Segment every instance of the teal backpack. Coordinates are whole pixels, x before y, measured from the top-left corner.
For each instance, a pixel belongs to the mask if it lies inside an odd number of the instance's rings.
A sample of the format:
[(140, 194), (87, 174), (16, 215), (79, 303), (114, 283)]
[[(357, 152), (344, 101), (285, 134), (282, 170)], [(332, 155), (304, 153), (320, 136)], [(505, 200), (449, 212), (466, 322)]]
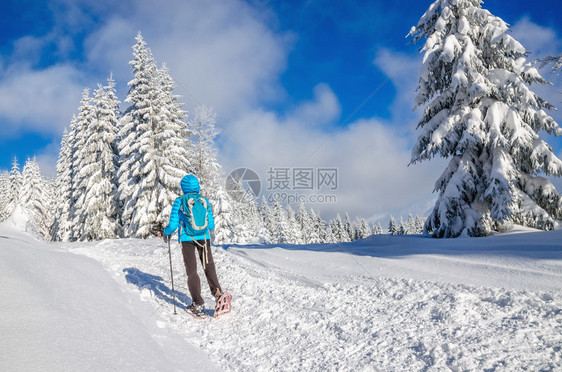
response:
[(180, 207), (180, 219), (181, 225), (186, 235), (190, 236), (190, 237), (203, 235), (206, 231), (208, 226), (208, 203), (204, 197), (197, 193), (191, 193), (183, 195)]

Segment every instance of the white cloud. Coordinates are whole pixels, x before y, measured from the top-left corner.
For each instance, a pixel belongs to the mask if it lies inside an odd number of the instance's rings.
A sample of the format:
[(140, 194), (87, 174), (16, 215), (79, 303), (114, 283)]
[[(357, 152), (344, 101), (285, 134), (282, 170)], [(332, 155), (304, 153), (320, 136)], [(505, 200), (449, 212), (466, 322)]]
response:
[(69, 124), (71, 116), (75, 112), (79, 102), (82, 88), (79, 84), (80, 78), (79, 71), (70, 65), (57, 65), (41, 70), (34, 70), (25, 65), (19, 66), (12, 66), (3, 71), (0, 81), (0, 117), (11, 122), (11, 126), (5, 127), (3, 134), (8, 136), (26, 130), (30, 130), (45, 134), (62, 134), (63, 128)]
[[(132, 58), (131, 49), (137, 32), (141, 31), (156, 59), (166, 64), (174, 78), (201, 103), (213, 107), (221, 116), (230, 116), (272, 99), (282, 94), (277, 79), (285, 67), (287, 52), (290, 44), (288, 35), (278, 35), (271, 31), (257, 12), (244, 2), (236, 0), (213, 2), (199, 0), (183, 1), (166, 1), (166, 6), (155, 7), (153, 1), (136, 1), (128, 13), (113, 15), (104, 26), (91, 35), (87, 40), (88, 60), (96, 66), (104, 66), (114, 72), (117, 79), (131, 79), (131, 71), (127, 62)], [(192, 107), (196, 104), (180, 86), (178, 92), (184, 95), (187, 105)]]
[(13, 47), (14, 49), (10, 59), (17, 61), (23, 60), (29, 63), (35, 63), (39, 61), (41, 55), (41, 51), (45, 44), (43, 39), (32, 36), (25, 36), (13, 42)]
[(517, 40), (531, 53), (530, 58), (535, 59), (549, 55), (558, 54), (562, 51), (561, 49), (562, 43), (555, 31), (551, 28), (539, 25), (531, 21), (531, 19), (527, 17), (523, 17), (510, 28), (513, 37)]
[[(200, 0), (170, 0), (159, 6), (148, 0), (126, 2), (123, 6), (115, 6), (113, 2), (95, 1), (70, 2), (62, 0), (53, 2), (51, 8), (58, 23), (42, 37), (25, 36), (15, 41), (12, 55), (2, 57), (4, 66), (0, 81), (0, 92), (4, 98), (0, 104), (0, 116), (15, 123), (9, 130), (16, 132), (27, 129), (60, 134), (61, 128), (68, 124), (78, 105), (83, 87), (105, 81), (111, 72), (118, 83), (118, 93), (122, 100), (127, 92), (127, 82), (133, 78), (129, 62), (132, 58), (132, 47), (136, 33), (140, 30), (157, 60), (165, 63), (176, 80), (203, 104), (211, 106), (223, 117), (229, 117), (285, 94), (278, 83), (279, 74), (284, 70), (290, 42), (289, 34), (280, 35), (270, 30), (265, 19), (246, 3), (239, 0), (212, 2)], [(64, 58), (56, 66), (37, 67), (37, 63), (50, 47), (54, 48), (56, 56)], [(77, 34), (90, 29), (94, 18), (100, 18), (101, 24), (87, 35), (82, 46), (76, 45), (81, 38), (71, 39)], [(85, 61), (72, 63), (69, 57), (73, 48), (75, 53), (83, 48)], [(183, 97), (189, 109), (197, 104), (179, 86), (177, 90)]]
[(341, 108), (337, 97), (327, 84), (318, 84), (314, 89), (314, 96), (312, 101), (301, 103), (294, 111), (289, 114), (289, 118), (292, 120), (296, 120), (307, 125), (329, 125), (340, 116)]
[(352, 211), (359, 215), (368, 216), (383, 214), (392, 214), (399, 215), (409, 208), (409, 213), (422, 213), (427, 211), (410, 209), (412, 205), (431, 198), (434, 182), (445, 167), (440, 160), (408, 167), (410, 159), (410, 139), (392, 126), (387, 125), (375, 119), (357, 121), (341, 132), (335, 134), (320, 151), (319, 160), (327, 165), (334, 164), (340, 169), (340, 186), (338, 192), (338, 204), (332, 211)]
[[(375, 219), (387, 217), (391, 214), (426, 213), (428, 201), (433, 199), (432, 191), (435, 182), (445, 166), (439, 161), (407, 167), (410, 160), (410, 142), (409, 133), (404, 134), (402, 130), (376, 119), (360, 120), (331, 134), (309, 119), (315, 117), (320, 121), (326, 121), (321, 112), (330, 111), (339, 115), (339, 105), (326, 85), (322, 85), (323, 94), (316, 94), (314, 99), (309, 102), (303, 102), (290, 116), (281, 118), (270, 112), (254, 111), (231, 125), (231, 131), (245, 150), (224, 134), (220, 160), (226, 173), (240, 167), (247, 167), (256, 171), (262, 180), (263, 188), (269, 187), (268, 170), (272, 168), (312, 167), (316, 169), (321, 167), (338, 168), (338, 190), (313, 190), (312, 194), (335, 195), (338, 203), (312, 203), (307, 206), (320, 211), (324, 218), (334, 217), (336, 213), (350, 212), (350, 216), (363, 216)], [(291, 190), (270, 190), (276, 192), (307, 194), (302, 191)], [(326, 101), (325, 96), (332, 97)]]
[(384, 73), (395, 87), (396, 93), (391, 109), (393, 123), (403, 126), (403, 130), (410, 132), (412, 134), (420, 115), (414, 111), (414, 103), (415, 93), (419, 78), (419, 73), (422, 59), (420, 55), (408, 55), (403, 53), (399, 53), (385, 48), (380, 48), (377, 53), (373, 64)]
[[(562, 54), (562, 37), (558, 35), (553, 29), (539, 25), (531, 21), (528, 17), (524, 17), (513, 25), (511, 28), (513, 35), (526, 49), (530, 53), (529, 58), (530, 61), (548, 56), (554, 56)], [(551, 73), (551, 66), (547, 66), (540, 71), (544, 78), (550, 82), (550, 85), (534, 85), (530, 88), (541, 97), (558, 108), (558, 111), (550, 111), (549, 113), (558, 123), (562, 125), (562, 76)]]
[(56, 176), (56, 166), (60, 149), (60, 142), (54, 141), (42, 149), (37, 153), (36, 158), (40, 168), (41, 174), (45, 177), (54, 179)]

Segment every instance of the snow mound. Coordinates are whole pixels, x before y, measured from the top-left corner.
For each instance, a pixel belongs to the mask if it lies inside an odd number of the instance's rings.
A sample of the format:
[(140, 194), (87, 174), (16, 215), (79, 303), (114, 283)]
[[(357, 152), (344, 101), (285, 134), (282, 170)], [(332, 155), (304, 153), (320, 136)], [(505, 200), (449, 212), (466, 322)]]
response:
[(39, 233), (37, 227), (34, 216), (32, 211), (19, 204), (14, 208), (14, 209), (11, 215), (5, 220), (0, 224), (0, 228), (4, 228), (13, 230), (21, 232), (25, 232), (37, 238), (39, 237)]
[[(123, 290), (108, 273), (99, 262), (80, 255), (70, 253), (54, 245), (39, 241), (26, 234), (7, 228), (5, 223), (0, 228), (0, 282), (2, 286), (2, 297), (0, 309), (0, 371), (143, 371), (154, 370), (179, 371), (190, 365), (199, 370), (216, 370), (203, 353), (187, 343), (183, 338), (163, 327), (163, 320), (154, 314), (152, 307), (141, 301), (136, 294)], [(19, 210), (11, 222), (21, 228), (26, 216), (23, 210)]]

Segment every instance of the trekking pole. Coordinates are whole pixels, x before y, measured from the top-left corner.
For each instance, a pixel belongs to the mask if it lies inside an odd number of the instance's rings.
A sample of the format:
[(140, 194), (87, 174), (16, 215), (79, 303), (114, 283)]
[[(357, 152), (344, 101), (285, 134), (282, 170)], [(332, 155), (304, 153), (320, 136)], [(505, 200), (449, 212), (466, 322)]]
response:
[(174, 311), (174, 315), (176, 315), (177, 314), (176, 309), (176, 305), (175, 292), (173, 276), (172, 262), (171, 253), (170, 241), (171, 237), (169, 237), (168, 240), (168, 249), (169, 253), (170, 269), (171, 275), (172, 291), (173, 297)]

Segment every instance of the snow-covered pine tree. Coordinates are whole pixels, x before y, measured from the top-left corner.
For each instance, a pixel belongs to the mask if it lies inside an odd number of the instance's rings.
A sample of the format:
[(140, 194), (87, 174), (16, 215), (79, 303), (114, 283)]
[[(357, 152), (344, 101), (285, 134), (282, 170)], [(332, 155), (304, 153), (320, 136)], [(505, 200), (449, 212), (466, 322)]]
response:
[(367, 238), (368, 237), (372, 235), (373, 235), (373, 230), (370, 226), (368, 222), (363, 218), (357, 218), (354, 224), (355, 224), (355, 228), (356, 234), (354, 238), (354, 240)]
[(248, 220), (250, 228), (251, 234), (251, 241), (258, 242), (264, 244), (269, 238), (269, 236), (266, 228), (260, 211), (255, 201), (255, 197), (247, 203), (248, 213)]
[(340, 243), (339, 237), (335, 235), (334, 230), (337, 230), (334, 226), (334, 221), (336, 220), (331, 220), (327, 223), (322, 223), (323, 227), (324, 226), (322, 239), (322, 243), (328, 243), (326, 244), (336, 243)]
[(308, 241), (309, 239), (309, 244), (317, 244), (322, 243), (322, 238), (325, 233), (324, 223), (321, 218), (317, 215), (315, 211), (311, 208), (308, 212), (308, 224), (310, 225), (309, 230)]
[(260, 209), (266, 232), (265, 241), (266, 244), (271, 243), (276, 243), (276, 235), (274, 235), (276, 231), (275, 220), (272, 210), (267, 201), (264, 195), (261, 202)]
[(0, 195), (0, 222), (6, 219), (10, 215), (9, 211), (10, 187), (10, 175), (8, 171), (4, 171), (0, 173), (0, 190), (4, 190)]
[(233, 201), (224, 189), (219, 189), (217, 196), (217, 201), (212, 202), (213, 214), (215, 218), (214, 243), (219, 244), (225, 244), (232, 243), (234, 239), (235, 224), (233, 220)]
[(296, 214), (292, 207), (289, 204), (287, 207), (287, 242), (290, 244), (304, 244), (303, 242), (302, 231), (298, 222)]
[(55, 196), (57, 203), (55, 208), (51, 239), (54, 241), (68, 241), (70, 237), (70, 229), (69, 212), (71, 208), (71, 158), (72, 160), (71, 147), (69, 141), (69, 133), (65, 127), (63, 134), (57, 164), (57, 175), (55, 183)]
[(119, 225), (119, 218), (118, 201), (116, 197), (117, 186), (116, 181), (117, 153), (116, 144), (117, 126), (119, 115), (119, 102), (115, 93), (115, 83), (110, 76), (107, 86), (103, 87), (100, 84), (94, 92), (93, 103), (94, 116), (92, 121), (85, 129), (88, 140), (82, 149), (83, 165), (77, 172), (79, 179), (87, 180), (84, 190), (84, 206), (81, 210), (84, 226), (79, 240), (97, 240), (117, 237)]
[(407, 229), (406, 224), (402, 216), (400, 217), (400, 221), (398, 224), (398, 235), (403, 235), (407, 234)]
[(384, 231), (379, 221), (374, 227), (373, 230), (373, 235), (377, 235), (384, 234)]
[(26, 208), (31, 211), (34, 217), (34, 221), (30, 221), (30, 228), (43, 239), (50, 239), (50, 226), (52, 225), (50, 208), (52, 203), (51, 195), (52, 195), (51, 184), (41, 176), (39, 166), (35, 158), (27, 160), (22, 172), (21, 204)]
[(423, 218), (418, 215), (416, 215), (414, 224), (415, 228), (415, 234), (423, 234), (424, 230), (425, 218)]
[[(156, 177), (157, 169), (148, 169), (145, 158), (147, 154), (154, 155), (154, 136), (152, 132), (152, 122), (156, 105), (155, 101), (157, 94), (154, 90), (157, 67), (149, 49), (139, 32), (136, 38), (137, 43), (133, 47), (133, 60), (129, 62), (132, 66), (134, 77), (128, 84), (130, 88), (125, 101), (131, 104), (120, 120), (118, 136), (119, 140), (118, 149), (119, 153), (118, 188), (119, 199), (122, 204), (122, 211), (121, 220), (124, 237), (136, 236), (140, 228), (139, 217), (146, 215), (150, 199), (151, 188)], [(155, 166), (152, 161), (150, 165)]]
[(340, 214), (338, 213), (336, 217), (330, 221), (329, 226), (331, 230), (331, 232), (335, 239), (335, 242), (339, 243), (343, 242), (347, 242), (351, 241), (351, 240), (346, 230), (343, 222), (342, 221)]
[(13, 211), (16, 206), (20, 204), (21, 200), (21, 193), (23, 180), (19, 169), (19, 165), (16, 157), (14, 157), (10, 174), (9, 179), (10, 183), (8, 203), (6, 211), (9, 217)]
[(416, 229), (415, 222), (414, 218), (412, 214), (409, 214), (407, 221), (405, 223), (405, 229), (404, 233), (407, 235), (416, 234)]
[(277, 198), (274, 202), (272, 210), (273, 214), (272, 216), (273, 220), (273, 228), (272, 233), (273, 243), (281, 243), (279, 244), (289, 243), (290, 239), (291, 239), (290, 234), (289, 224), (288, 217), (286, 210), (282, 206)]
[(309, 211), (309, 218), (311, 225), (311, 230), (310, 243), (314, 244), (315, 243), (324, 243), (328, 242), (327, 231), (326, 233), (327, 228), (325, 223), (319, 215), (311, 208)]
[(317, 233), (314, 228), (313, 221), (311, 217), (307, 211), (303, 203), (300, 203), (298, 211), (296, 217), (297, 223), (300, 231), (302, 244), (307, 244), (318, 243), (319, 237), (318, 239)]
[(348, 213), (346, 212), (344, 224), (344, 230), (348, 239), (348, 241), (352, 241), (355, 240), (356, 231), (354, 226), (351, 222), (351, 220)]
[(202, 187), (207, 193), (206, 197), (211, 201), (215, 199), (214, 195), (218, 191), (219, 187), (224, 187), (221, 176), (221, 167), (216, 159), (217, 153), (214, 143), (215, 139), (220, 132), (216, 126), (216, 115), (211, 108), (203, 106), (199, 106), (194, 109), (193, 119), (188, 121), (188, 126), (193, 134), (193, 144), (194, 148), (190, 155), (191, 165), (194, 173), (199, 179)]
[[(173, 202), (180, 194), (179, 184), (185, 175), (195, 173), (191, 164), (190, 157), (194, 150), (193, 142), (189, 139), (193, 134), (184, 120), (187, 118), (187, 112), (182, 109), (183, 103), (178, 102), (181, 96), (173, 94), (174, 87), (173, 79), (165, 65), (157, 71), (157, 82), (159, 89), (155, 90), (159, 93), (156, 119), (153, 121), (156, 150), (158, 157), (156, 164), (158, 171), (152, 198), (156, 212), (154, 222), (158, 231), (167, 225)], [(209, 190), (207, 184), (201, 184), (201, 190), (204, 195)], [(212, 205), (215, 200), (210, 200)]]
[(56, 196), (56, 178), (51, 178), (41, 177), (43, 184), (42, 188), (41, 193), (44, 203), (46, 209), (45, 228), (45, 232), (44, 239), (47, 240), (52, 241), (53, 231), (54, 212), (55, 212), (57, 203)]
[(70, 240), (84, 240), (83, 234), (85, 225), (86, 211), (88, 207), (86, 203), (86, 192), (89, 181), (90, 174), (82, 170), (86, 165), (90, 164), (91, 160), (87, 159), (86, 152), (89, 132), (88, 129), (95, 119), (95, 112), (89, 89), (85, 88), (83, 92), (78, 115), (71, 123), (71, 131), (69, 135), (69, 146), (71, 146), (71, 194), (70, 203), (71, 207), (69, 215), (70, 221)]
[(236, 208), (233, 209), (232, 216), (234, 223), (236, 227), (235, 233), (233, 236), (233, 242), (240, 244), (247, 244), (253, 239), (254, 235), (253, 227), (250, 220), (250, 205), (246, 203), (238, 202), (236, 204)]
[(177, 102), (178, 96), (173, 95), (173, 82), (166, 69), (159, 70), (149, 48), (139, 32), (136, 38), (137, 43), (133, 46), (133, 59), (130, 63), (133, 68), (134, 79), (128, 83), (130, 88), (125, 102), (131, 103), (120, 122), (119, 137), (119, 150), (120, 164), (118, 173), (119, 197), (123, 206), (122, 219), (124, 236), (132, 236), (144, 238), (157, 235), (167, 223), (172, 202), (180, 193), (179, 185), (182, 177), (189, 172), (188, 148), (189, 143), (186, 137), (190, 134), (183, 120), (187, 115)]
[(395, 218), (392, 215), (389, 220), (389, 224), (388, 229), (389, 234), (394, 235), (398, 235), (399, 233), (399, 227), (396, 222)]
[(434, 189), (440, 194), (435, 206), (425, 225), (425, 229), (435, 237), (456, 237), (464, 233), (470, 236), (483, 236), (505, 223), (524, 221), (531, 226), (546, 229), (554, 228), (556, 218), (560, 218), (559, 197), (549, 181), (537, 175), (562, 175), (562, 163), (553, 153), (551, 147), (538, 136), (538, 130), (557, 135), (562, 134), (562, 128), (543, 110), (554, 108), (528, 88), (531, 83), (547, 83), (526, 59), (526, 52), (522, 45), (508, 34), (508, 26), (504, 21), (481, 8), (481, 0), (436, 0), (409, 33), (416, 42), (425, 37), (424, 56), (415, 103), (417, 107), (424, 107), (423, 117), (418, 124), (421, 132), (412, 151), (412, 163), (430, 159), (437, 154), (451, 159), (449, 165), (437, 182)]

